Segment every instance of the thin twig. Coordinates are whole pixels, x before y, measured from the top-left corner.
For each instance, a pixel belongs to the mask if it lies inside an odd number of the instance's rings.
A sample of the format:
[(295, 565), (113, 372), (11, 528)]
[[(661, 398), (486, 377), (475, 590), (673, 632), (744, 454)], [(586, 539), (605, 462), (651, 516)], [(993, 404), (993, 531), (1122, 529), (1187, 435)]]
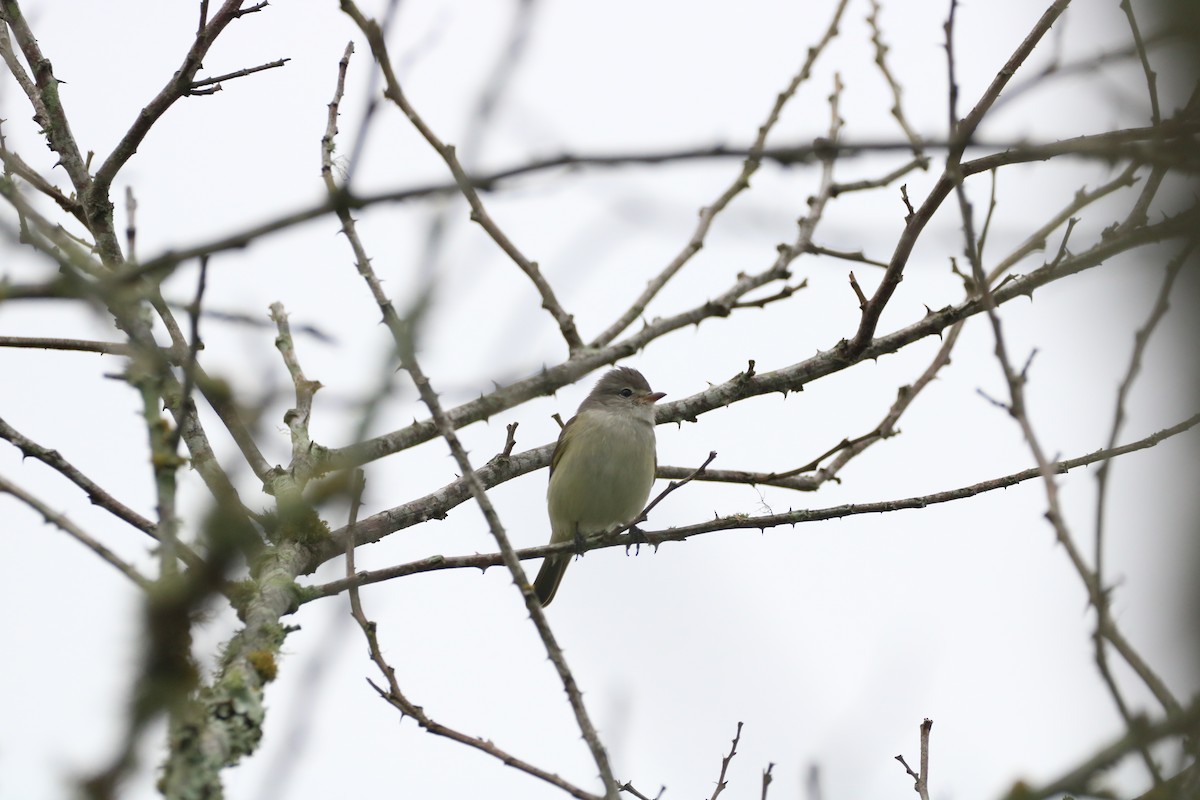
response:
[[(184, 93), (191, 95), (210, 94), (221, 89), (220, 82), (239, 78), (263, 71), (281, 67), (291, 60), (290, 58), (282, 58), (277, 60), (256, 66), (242, 69), (210, 78), (192, 81), (190, 88)], [(213, 87), (206, 90), (205, 87)]]
[[(1140, 372), (1144, 352), (1157, 325), (1167, 314), (1169, 297), (1176, 278), (1194, 248), (1193, 241), (1168, 263), (1160, 290), (1147, 320), (1135, 334), (1133, 347), (1125, 374), (1118, 388), (1109, 439), (1109, 448), (1115, 443), (1125, 422), (1128, 396)], [(1104, 461), (1097, 472), (1097, 493), (1095, 527), (1094, 570), (1097, 582), (1104, 585), (1104, 549), (1107, 500), (1112, 461)], [(1135, 725), (1135, 718), (1124, 697), (1108, 664), (1107, 645), (1099, 621), (1093, 639), (1097, 667), (1127, 728), (1131, 731)], [(1156, 786), (1163, 783), (1163, 776), (1147, 744), (1138, 749), (1143, 761)]]
[[(184, 354), (181, 362), (192, 377), (192, 381), (218, 417), (237, 446), (248, 466), (260, 480), (267, 481), (272, 473), (272, 467), (264, 456), (246, 419), (244, 408), (240, 407), (224, 382), (213, 379), (198, 362), (198, 352), (203, 346), (201, 340), (194, 338), (189, 341), (157, 286), (151, 286), (146, 289), (151, 304), (170, 336), (173, 351)], [(155, 357), (163, 383), (164, 398), (181, 431), (181, 437), (187, 442), (195, 463), (198, 449), (207, 444), (197, 440), (202, 432), (190, 390), (185, 395), (184, 388), (175, 378), (166, 361), (157, 355), (156, 348), (149, 353)], [(206, 281), (207, 259), (201, 258), (201, 278), (197, 285), (198, 296), (202, 299)], [(196, 302), (195, 297), (187, 309), (192, 319), (194, 333), (197, 318), (190, 313)], [(146, 346), (140, 345), (137, 352), (146, 352)], [(223, 497), (224, 488), (213, 493)], [(218, 485), (210, 482), (210, 487)]]
[(742, 170), (728, 188), (712, 203), (701, 209), (698, 222), (689, 240), (682, 249), (648, 284), (627, 310), (589, 344), (589, 349), (607, 346), (641, 316), (651, 301), (662, 289), (691, 259), (702, 247), (714, 219), (740, 194), (749, 187), (750, 178), (761, 166), (767, 138), (774, 128), (787, 104), (802, 84), (810, 78), (817, 60), (837, 34), (848, 0), (840, 0), (824, 33), (817, 43), (808, 49), (805, 61), (784, 90), (780, 92), (753, 142), (746, 153)]
[[(198, 354), (203, 345), (199, 328), (204, 296), (207, 288), (208, 257), (201, 257), (195, 294), (188, 308), (190, 323), (190, 340), (182, 365), (183, 381), (180, 393), (179, 407), (187, 413), (195, 415), (195, 408), (193, 394), (197, 379), (198, 361)], [(171, 444), (173, 448), (177, 445), (182, 434), (182, 429), (177, 426), (172, 432), (173, 439)]]
[[(924, 228), (956, 183), (955, 175), (963, 152), (984, 117), (1003, 89), (1065, 9), (1071, 0), (1055, 0), (1016, 49), (968, 114), (954, 125), (951, 138), (955, 143), (950, 150), (947, 168), (920, 208), (911, 214), (901, 235), (884, 276), (871, 299), (855, 334), (843, 349), (849, 357), (860, 352), (870, 344), (883, 311), (899, 285), (910, 254)], [(956, 88), (951, 85), (951, 95), (956, 94)]]
[[(46, 337), (0, 336), (0, 347), (40, 349), (98, 353), (106, 355), (129, 356), (133, 350), (131, 346), (125, 343)], [(163, 353), (169, 357), (170, 353)]]
[(738, 301), (733, 303), (731, 308), (735, 309), (756, 308), (762, 309), (769, 305), (789, 298), (797, 292), (807, 287), (807, 279), (803, 279), (799, 284), (793, 285), (786, 285), (776, 293), (760, 298), (754, 300)]
[(672, 482), (651, 501), (647, 505), (632, 521), (604, 535), (605, 538), (620, 534), (633, 529), (641, 522), (647, 519), (650, 512), (668, 496), (692, 481), (704, 475), (707, 467), (717, 456), (717, 451), (710, 451), (704, 462), (681, 480)]
[(126, 186), (126, 257), (132, 262), (136, 262), (136, 242), (137, 232), (136, 221), (137, 203), (132, 186)]
[(1147, 92), (1151, 107), (1151, 122), (1155, 125), (1160, 123), (1161, 119), (1157, 89), (1157, 76), (1150, 64), (1145, 44), (1130, 0), (1121, 0), (1119, 6), (1126, 16), (1134, 43), (1134, 47), (1143, 70), (1147, 85)]
[(34, 496), (0, 476), (0, 493), (7, 493), (37, 512), (46, 522), (53, 525), (78, 541), (131, 580), (141, 589), (148, 590), (152, 582), (114, 552), (82, 529), (63, 514), (56, 512)]
[(5, 421), (0, 418), (0, 437), (8, 441), (20, 450), (23, 456), (35, 458), (61, 474), (85, 492), (92, 503), (106, 510), (151, 537), (155, 537), (155, 527), (154, 523), (126, 506), (90, 479), (68, 461), (56, 450), (46, 448), (21, 434)]
[[(1083, 584), (1090, 604), (1096, 609), (1098, 634), (1106, 638), (1170, 714), (1181, 714), (1181, 706), (1162, 680), (1146, 663), (1121, 633), (1112, 617), (1109, 597), (1094, 570), (1088, 566), (1069, 530), (1059, 502), (1058, 488), (1052, 464), (1045, 455), (1029, 415), (1025, 393), (1026, 369), (1016, 370), (1009, 354), (1001, 320), (979, 256), (971, 205), (966, 193), (962, 176), (957, 171), (957, 165), (952, 158), (947, 170), (955, 177), (955, 190), (961, 215), (964, 238), (964, 247), (981, 301), (993, 332), (994, 354), (1006, 381), (1009, 399), (1006, 409), (1020, 428), (1041, 475), (1048, 506), (1047, 517), (1059, 542)], [(953, 23), (956, 0), (952, 0), (950, 16), (946, 25), (947, 55), (950, 83), (954, 85)], [(956, 123), (953, 102), (950, 107), (951, 122), (957, 129), (963, 123)]]
[(506, 439), (504, 447), (500, 455), (504, 457), (511, 456), (512, 452), (515, 447), (516, 441), (515, 434), (519, 423), (513, 422), (506, 425)]
[(631, 782), (625, 782), (618, 787), (620, 791), (631, 795), (638, 800), (660, 800), (665, 792), (666, 788), (665, 786), (660, 787), (659, 793), (653, 799), (636, 789)]
[[(0, 158), (3, 162), (6, 175), (20, 177), (37, 190), (51, 199), (63, 210), (80, 222), (86, 224), (86, 219), (81, 206), (73, 197), (69, 197), (25, 162), (19, 155), (8, 150), (3, 134), (0, 132)], [(11, 53), (11, 44), (7, 37), (7, 28), (0, 23), (0, 53), (7, 47), (6, 62)]]
[(430, 411), (441, 436), (446, 440), (457, 463), (467, 481), (472, 495), (479, 506), (498, 545), (504, 562), (512, 575), (550, 658), (558, 673), (579, 727), (599, 770), (604, 787), (606, 800), (616, 800), (618, 788), (609, 763), (607, 753), (584, 705), (581, 692), (544, 615), (542, 608), (525, 576), (516, 552), (509, 542), (503, 526), (448, 418), (442, 409), (436, 395), (416, 361), (409, 342), (397, 342), (401, 350), (401, 363), (412, 377), (422, 400)]
[[(1031, 90), (1051, 88), (1053, 84), (1050, 78), (1059, 79), (1068, 78), (1081, 74), (1097, 74), (1107, 65), (1139, 57), (1135, 46), (1129, 45), (1100, 51), (1094, 55), (1086, 56), (1070, 62), (1062, 62), (1057, 57), (1041, 69), (1027, 74), (1024, 80), (1013, 82), (995, 104), (994, 108), (1009, 104)], [(1147, 45), (1168, 45), (1174, 38), (1171, 31), (1160, 31), (1144, 40)]]
[[(129, 292), (103, 280), (92, 280), (105, 270), (59, 226), (52, 224), (7, 183), (0, 182), (0, 192), (30, 223), (28, 243), (54, 260), (64, 274), (56, 280), (65, 288), (65, 296), (82, 298), (98, 308), (105, 307), (129, 337), (128, 351), (121, 354), (144, 361), (143, 368), (156, 372), (166, 401), (190, 453), (192, 464), (214, 496), (227, 507), (242, 507), (236, 490), (218, 462), (194, 408), (169, 401), (180, 396), (180, 388), (170, 366), (183, 359), (189, 348), (156, 286), (139, 287), (147, 294), (172, 338), (172, 347), (169, 352), (158, 346), (137, 302), (131, 303)], [(265, 475), (267, 467), (226, 392), (214, 390), (216, 385), (196, 366), (201, 388), (260, 477)], [(0, 296), (16, 296), (9, 287), (2, 287)]]
[[(278, 330), (276, 345), (292, 379), (295, 393), (295, 405), (285, 415), (284, 420), (290, 430), (293, 454), (293, 473), (297, 465), (307, 462), (307, 457), (312, 445), (308, 430), (314, 396), (322, 386), (321, 382), (308, 379), (300, 366), (287, 318), (287, 314), (281, 302), (275, 302), (270, 305), (271, 318)], [(309, 476), (301, 474), (295, 476), (300, 486), (304, 486)]]
[(928, 775), (929, 738), (933, 720), (926, 718), (920, 726), (920, 754), (919, 771), (914, 771), (908, 764), (903, 755), (898, 755), (894, 757), (904, 768), (907, 774), (914, 779), (914, 789), (922, 800), (929, 800)]
[(740, 720), (737, 724), (736, 731), (728, 754), (722, 758), (720, 770), (717, 782), (713, 792), (710, 797), (710, 800), (716, 800), (724, 790), (727, 784), (726, 779), (727, 770), (732, 760), (736, 754), (736, 749), (740, 739), (743, 724)]
[(925, 718), (920, 727), (920, 765), (921, 773), (919, 793), (921, 800), (929, 800), (929, 748), (930, 736), (933, 720)]
[(903, 112), (902, 103), (902, 88), (891, 72), (887, 64), (886, 55), (890, 49), (883, 40), (878, 18), (881, 8), (877, 0), (871, 0), (871, 12), (866, 18), (872, 34), (871, 41), (875, 48), (875, 62), (888, 85), (893, 97), (893, 104), (890, 110), (911, 144), (914, 156), (928, 164), (928, 160), (924, 156), (921, 138), (911, 126)]
[[(843, 194), (870, 190), (888, 186), (917, 169), (924, 170), (928, 168), (928, 157), (921, 157), (912, 159), (880, 177), (835, 184), (833, 188), (833, 196), (837, 197)], [(887, 267), (885, 263), (880, 266)]]
[(762, 773), (761, 792), (760, 800), (767, 800), (768, 789), (773, 780), (772, 772), (775, 765), (773, 762), (769, 762), (766, 768)]
[[(799, 390), (807, 383), (860, 362), (891, 353), (925, 336), (936, 335), (955, 323), (984, 311), (975, 298), (939, 310), (905, 327), (876, 338), (856, 356), (848, 355), (840, 346), (778, 370), (756, 374), (752, 379), (732, 381), (678, 401), (661, 404), (657, 416), (659, 423), (698, 419), (699, 415), (746, 397)], [(755, 285), (755, 276), (746, 276), (726, 293), (685, 313), (652, 322), (631, 337), (604, 350), (547, 369), (447, 412), (457, 429), (486, 418), (536, 396), (550, 393), (596, 368), (634, 352), (666, 333), (721, 314), (726, 306)], [(1044, 266), (1000, 285), (992, 295), (998, 304), (1029, 295), (1033, 290), (1080, 271), (1094, 267), (1131, 248), (1187, 234), (1195, 228), (1198, 210), (1190, 209), (1164, 221), (1106, 239), (1052, 267)], [(336, 451), (313, 447), (322, 472), (348, 468), (415, 446), (437, 435), (429, 420)]]
[[(777, 371), (739, 377), (688, 398), (662, 405), (658, 411), (658, 422), (694, 421), (699, 415), (751, 396), (798, 390), (811, 381), (851, 366), (857, 360), (845, 361), (836, 348)], [(991, 295), (998, 304), (1030, 295), (1034, 289), (1084, 269), (1089, 269), (1130, 248), (1189, 233), (1195, 226), (1196, 210), (1190, 210), (1165, 221), (1100, 241), (1092, 249), (1004, 282)], [(586, 372), (591, 363), (576, 361), (554, 367), (482, 398), (469, 402), (449, 412), (457, 427), (492, 415), (536, 395), (547, 393), (566, 381), (563, 376)], [(962, 303), (926, 314), (921, 320), (877, 339), (857, 357), (859, 361), (894, 352), (907, 344), (929, 335), (938, 335), (948, 327), (983, 311), (983, 306), (972, 297)], [(426, 441), (434, 434), (426, 421), (344, 450), (322, 453), (326, 471), (366, 462)], [(552, 446), (547, 445), (514, 462), (520, 467), (497, 478), (501, 481), (548, 464)], [(640, 346), (693, 317), (686, 315), (652, 323), (634, 343)], [(626, 352), (623, 348), (594, 354), (598, 363), (608, 363)], [(385, 534), (372, 524), (373, 536)]]
[[(411, 702), (400, 688), (394, 669), (387, 661), (379, 642), (377, 625), (366, 616), (357, 586), (350, 586), (349, 593), (351, 615), (359, 626), (368, 645), (369, 654), (387, 684), (386, 690), (368, 680), (369, 684), (388, 702), (403, 714), (414, 718), (421, 728), (434, 735), (441, 736), (481, 751), (512, 767), (542, 780), (582, 800), (595, 800), (594, 796), (585, 792), (554, 774), (536, 767), (504, 750), (483, 737), (474, 737), (435, 721), (425, 711), (423, 707)], [(350, 493), (351, 501), (348, 529), (352, 530), (357, 523), (365, 483), (362, 470), (355, 470)], [(345, 551), (347, 577), (355, 575), (355, 557), (354, 536), (349, 536)]]
[[(1006, 165), (1043, 161), (1067, 155), (1107, 162), (1135, 159), (1144, 163), (1168, 162), (1178, 169), (1200, 168), (1188, 154), (1200, 123), (1181, 117), (1178, 121), (1166, 120), (1161, 126), (1132, 128), (1045, 143), (969, 141), (966, 149), (991, 151), (991, 155), (963, 163), (964, 174), (970, 175)], [(459, 191), (456, 183), (445, 181), (360, 195), (343, 190), (334, 198), (326, 197), (310, 205), (196, 245), (164, 251), (121, 277), (125, 279), (167, 273), (179, 264), (199, 256), (241, 249), (253, 242), (333, 213), (340, 207), (358, 210), (384, 203), (401, 203)], [(536, 159), (471, 178), (475, 188), (493, 190), (506, 181), (527, 175), (567, 168), (670, 164), (685, 161), (729, 158), (746, 159), (750, 148), (720, 146), (676, 149), (653, 153), (597, 154), (572, 154)], [(764, 150), (761, 158), (786, 166), (811, 163), (820, 160), (817, 155), (842, 159), (911, 148), (908, 141), (885, 140), (835, 144), (824, 141)], [(919, 166), (914, 160), (881, 179), (834, 185), (831, 193), (836, 196), (846, 192), (886, 186)], [(963, 145), (959, 141), (925, 140), (925, 150), (946, 150)]]
[(805, 252), (817, 255), (824, 255), (844, 260), (865, 264), (882, 268), (887, 268), (887, 263), (866, 257), (862, 250), (853, 252), (837, 250), (813, 244), (810, 244)]
[(860, 311), (865, 311), (868, 301), (852, 270), (849, 274), (849, 284), (859, 302), (859, 306)]
[[(343, 229), (355, 254), (358, 269), (376, 300), (392, 338), (401, 366), (410, 376), (422, 401), (430, 413), (437, 434), (447, 443), (465, 481), (467, 489), (481, 510), (496, 541), (502, 557), (519, 590), (550, 659), (557, 671), (580, 729), (599, 770), (606, 800), (616, 800), (618, 789), (604, 748), (583, 702), (582, 695), (507, 536), (504, 526), (455, 431), (455, 425), (447, 414), (418, 361), (412, 334), (412, 320), (399, 317), (390, 301), (383, 293), (360, 238), (347, 211), (343, 217)], [(403, 108), (407, 106), (391, 68), (378, 25), (365, 19), (351, 0), (343, 0), (342, 7), (366, 33), (387, 80), (389, 97)], [(332, 105), (326, 142), (331, 141), (336, 129), (336, 104)], [(433, 135), (413, 113), (410, 117), (418, 128)], [(457, 165), (451, 149), (447, 162), (453, 171)], [(352, 546), (356, 537), (351, 533), (345, 537), (346, 546)], [(344, 65), (351, 54), (348, 47), (339, 75), (344, 77)], [(332, 175), (327, 173), (327, 186), (333, 186)], [(327, 158), (332, 149), (328, 145), (323, 148)], [(429, 143), (438, 142), (434, 136)]]
[[(92, 181), (83, 156), (74, 139), (58, 91), (59, 80), (54, 76), (51, 61), (45, 57), (31, 28), (17, 0), (4, 0), (0, 5), (0, 24), (0, 28), (5, 28), (4, 36), (0, 38), (0, 53), (34, 109), (34, 118), (46, 137), (49, 146), (59, 157), (60, 163), (69, 177), (78, 197), (82, 200)], [(29, 75), (17, 61), (9, 43), (8, 28), (34, 75)]]
[(188, 94), (194, 84), (195, 77), (212, 45), (229, 24), (251, 9), (241, 9), (243, 0), (225, 0), (217, 11), (210, 16), (205, 13), (202, 26), (197, 31), (193, 42), (182, 63), (155, 97), (143, 107), (126, 133), (97, 169), (93, 183), (85, 187), (88, 193), (84, 200), (91, 205), (103, 203), (117, 174), (127, 161), (134, 155), (154, 124), (179, 100)]
[(393, 69), (390, 56), (380, 28), (376, 22), (365, 17), (352, 0), (341, 0), (341, 8), (355, 23), (367, 38), (374, 57), (385, 79), (385, 96), (398, 107), (446, 164), (454, 178), (456, 184), (471, 208), (471, 219), (482, 227), (493, 240), (530, 279), (541, 296), (543, 306), (555, 319), (571, 354), (583, 349), (583, 344), (571, 315), (564, 310), (536, 262), (530, 261), (508, 237), (489, 214), (474, 184), (457, 157), (454, 146), (443, 142), (409, 102)]
[[(528, 48), (538, 5), (537, 0), (521, 0), (514, 5), (503, 47), (498, 48), (495, 62), (482, 73), (488, 77), (480, 88), (464, 128), (461, 150), (472, 174), (485, 145), (487, 136), (493, 132), (492, 121), (500, 110), (506, 93)], [(451, 229), (452, 213), (458, 214), (458, 207), (449, 194), (435, 199), (433, 212), (426, 226), (416, 263), (421, 265), (419, 284), (411, 291), (413, 307), (428, 304), (437, 276), (441, 273), (445, 239)], [(364, 119), (362, 128), (366, 129), (371, 119)], [(385, 19), (382, 28), (387, 32), (389, 20)], [(372, 72), (372, 82), (377, 78)]]
[[(920, 377), (909, 386), (901, 387), (896, 400), (885, 417), (873, 431), (848, 442), (842, 453), (815, 476), (778, 482), (774, 480), (762, 481), (768, 484), (806, 491), (816, 490), (823, 483), (836, 477), (849, 462), (876, 442), (894, 435), (900, 417), (949, 360), (964, 323), (960, 321), (951, 326), (944, 335), (942, 345)], [(1026, 238), (1024, 242), (996, 264), (987, 275), (988, 285), (995, 285), (996, 281), (1022, 259), (1036, 250), (1044, 248), (1046, 238), (1064, 222), (1069, 222), (1073, 215), (1092, 203), (1133, 182), (1136, 168), (1132, 165), (1119, 175), (1093, 190), (1080, 189), (1066, 206)], [(720, 471), (710, 471), (707, 480), (719, 480)], [(832, 453), (828, 453), (815, 461), (819, 462)], [(734, 482), (749, 482), (732, 477)]]
[[(1128, 754), (1173, 737), (1200, 737), (1200, 706), (1194, 703), (1189, 707), (1150, 724), (1142, 718), (1136, 726), (1059, 777), (1042, 786), (1034, 788), (1024, 785), (1009, 795), (1007, 800), (1040, 800), (1067, 795), (1086, 796), (1100, 795), (1094, 784), (1095, 779), (1109, 770)], [(1165, 792), (1159, 789), (1142, 796), (1147, 800), (1155, 797), (1170, 798), (1194, 797), (1194, 793), (1171, 791), (1169, 785)], [(1183, 771), (1195, 776), (1195, 765)]]

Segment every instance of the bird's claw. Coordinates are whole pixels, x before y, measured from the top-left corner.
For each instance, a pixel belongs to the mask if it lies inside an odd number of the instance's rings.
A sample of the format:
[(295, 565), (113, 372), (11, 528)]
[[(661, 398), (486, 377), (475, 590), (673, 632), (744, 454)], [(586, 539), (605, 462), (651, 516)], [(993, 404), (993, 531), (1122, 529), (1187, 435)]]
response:
[(629, 534), (630, 540), (626, 547), (627, 555), (631, 546), (635, 548), (635, 555), (640, 553), (640, 549), (641, 545), (646, 544), (650, 545), (657, 549), (658, 545), (661, 543), (661, 539), (648, 533), (636, 525), (630, 527), (627, 532)]

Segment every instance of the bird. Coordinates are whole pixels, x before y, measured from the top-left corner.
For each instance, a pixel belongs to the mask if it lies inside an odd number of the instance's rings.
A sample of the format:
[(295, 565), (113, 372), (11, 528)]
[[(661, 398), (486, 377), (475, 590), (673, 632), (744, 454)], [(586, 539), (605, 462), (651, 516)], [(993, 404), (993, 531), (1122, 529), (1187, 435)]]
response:
[[(585, 536), (613, 530), (634, 520), (646, 504), (656, 473), (655, 405), (666, 393), (653, 391), (643, 375), (631, 367), (618, 367), (604, 374), (561, 431), (551, 461), (547, 500), (551, 531), (550, 544), (575, 541), (581, 550)], [(553, 600), (572, 556), (568, 553), (549, 555), (543, 562), (533, 585), (540, 604), (545, 607)]]

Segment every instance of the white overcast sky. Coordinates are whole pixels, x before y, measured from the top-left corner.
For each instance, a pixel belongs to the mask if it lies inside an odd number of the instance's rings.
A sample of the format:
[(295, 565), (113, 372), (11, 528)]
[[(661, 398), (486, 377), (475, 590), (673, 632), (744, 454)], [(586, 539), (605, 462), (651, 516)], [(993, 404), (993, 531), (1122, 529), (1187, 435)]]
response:
[[(549, 616), (610, 751), (617, 778), (666, 799), (708, 797), (738, 721), (746, 723), (726, 797), (757, 797), (761, 770), (775, 762), (775, 799), (802, 797), (810, 767), (819, 768), (824, 799), (907, 797), (912, 785), (893, 756), (916, 760), (920, 720), (933, 718), (932, 796), (996, 798), (1017, 780), (1043, 782), (1121, 733), (1120, 721), (1094, 667), (1086, 594), (1044, 519), (1045, 492), (1033, 482), (962, 503), (793, 528), (715, 534), (630, 557), (618, 550), (596, 551), (572, 566)], [(830, 17), (832, 2), (542, 2), (522, 58), (478, 151), (460, 153), (470, 168), (496, 168), (558, 153), (615, 153), (749, 141)], [(338, 154), (351, 152), (371, 84), (369, 50), (335, 2), (278, 2), (231, 25), (204, 62), (210, 76), (286, 57), (290, 63), (179, 103), (156, 125), (113, 188), (136, 193), (139, 255), (195, 244), (318, 200), (320, 139), (342, 49), (355, 40)], [(128, 581), (8, 496), (1, 497), (0, 798), (66, 797), (71, 781), (110, 758), (136, 663), (139, 599)], [(403, 722), (364, 682), (376, 674), (342, 597), (308, 605), (294, 616), (260, 751), (224, 776), (232, 800), (343, 796), (551, 798), (556, 790)], [(405, 690), (434, 717), (592, 789), (594, 770), (558, 683), (505, 571), (432, 573), (369, 587), (362, 596)], [(296, 325), (317, 325), (331, 340), (297, 339), (307, 376), (321, 381), (312, 437), (333, 447), (350, 441), (358, 402), (378, 385), (387, 338), (334, 219), (326, 219), (211, 260), (208, 306), (262, 320), (261, 328), (204, 320), (205, 368), (229, 380), (247, 404), (269, 401), (260, 440), (268, 461), (286, 463), (288, 379), (274, 347), (266, 306), (280, 300)], [(697, 214), (741, 169), (735, 161), (526, 177), (487, 202), (506, 233), (542, 267), (586, 337), (596, 334), (689, 239)], [(421, 346), (424, 368), (450, 405), (564, 359), (565, 347), (531, 287), (453, 200), (447, 242), (436, 265), (418, 263), (430, 206), (385, 206), (363, 215), (362, 236), (378, 271), (402, 305), (428, 266), (435, 270), (435, 306)], [(1016, 424), (977, 393), (1004, 396), (987, 324), (969, 323), (951, 364), (901, 422), (902, 435), (876, 446), (819, 493), (692, 484), (656, 509), (647, 527), (659, 529), (721, 515), (897, 499), (973, 483), (1032, 465)], [(1050, 454), (1074, 457), (1102, 447), (1133, 338), (1159, 287), (1162, 260), (1123, 259), (1004, 307), (1009, 344), (1021, 362), (1036, 347), (1029, 388), (1032, 418)], [(1180, 698), (1199, 688), (1184, 644), (1193, 627), (1181, 609), (1193, 553), (1184, 545), (1195, 510), (1194, 445), (1186, 436), (1116, 464), (1107, 556), (1119, 622)], [(57, 76), (77, 141), (103, 158), (179, 64), (196, 26), (196, 3), (27, 1), (22, 5)], [(815, 383), (798, 395), (762, 397), (659, 432), (660, 464), (695, 467), (714, 449), (722, 469), (787, 470), (878, 423), (900, 386), (915, 379), (939, 344), (933, 339)], [(145, 515), (154, 512), (135, 393), (115, 379), (120, 360), (92, 355), (0, 349), (0, 417), (65, 457)], [(731, 378), (753, 358), (761, 371), (797, 362), (851, 334), (859, 318), (844, 262), (802, 257), (794, 270), (809, 286), (785, 303), (668, 335), (629, 361), (674, 400)], [(445, 141), (462, 143), (475, 101), (504, 47), (515, 3), (403, 0), (389, 42), (412, 102)], [(765, 168), (716, 225), (704, 250), (647, 314), (676, 314), (770, 263), (817, 184), (817, 168)], [(773, 143), (805, 143), (827, 132), (834, 72), (846, 84), (840, 107), (848, 140), (899, 139), (864, 21), (869, 4), (853, 0), (838, 38), (781, 119)], [(1114, 67), (1031, 91), (1000, 108), (980, 132), (986, 141), (1048, 140), (1149, 122), (1140, 71)], [(913, 125), (931, 139), (945, 136), (944, 3), (890, 3), (881, 15)], [(990, 252), (998, 259), (1082, 187), (1110, 176), (1107, 166), (1075, 162), (1002, 171)], [(958, 17), (960, 112), (971, 105), (1042, 11), (1043, 2), (964, 3)], [(1180, 386), (1195, 385), (1196, 361), (1179, 319), (1171, 316), (1148, 353), (1124, 440), (1139, 438), (1194, 413)], [(948, 260), (963, 251), (949, 202), (921, 241), (879, 329), (887, 333), (963, 296)], [(381, 104), (354, 184), (361, 192), (444, 181), (445, 168), (399, 112)], [(54, 474), (0, 442), (0, 470), (152, 573), (149, 540), (120, 527)], [(447, 517), (359, 551), (359, 568), (496, 549), (477, 509), (466, 503)], [(817, 240), (886, 261), (904, 220), (895, 189), (832, 203)], [(548, 443), (594, 382), (595, 376), (461, 432), (479, 465), (503, 447), (506, 423), (519, 422), (519, 449)], [(447, 483), (455, 474), (443, 443), (435, 442), (368, 467), (367, 514), (393, 506)], [(1117, 5), (1077, 2), (1030, 65), (1125, 45), (1129, 37)], [(107, 320), (68, 305), (0, 303), (0, 334), (118, 339)], [(545, 542), (544, 471), (500, 486), (490, 494), (517, 546)], [(0, 110), (9, 147), (64, 185), (14, 82), (0, 80)], [(1090, 555), (1096, 473), (1083, 469), (1061, 479), (1070, 524)], [(371, 434), (427, 416), (400, 379)], [(209, 667), (237, 621), (216, 613), (198, 633), (197, 654)], [(0, 242), (0, 278), (35, 280), (49, 268)], [(150, 737), (128, 798), (151, 798), (162, 736)], [(1082, 245), (1125, 211), (1113, 202), (1085, 212), (1074, 235)], [(868, 157), (840, 165), (838, 179), (882, 174), (886, 160)], [(189, 300), (197, 274), (192, 263), (166, 286), (174, 299)], [(1127, 671), (1116, 672), (1137, 709), (1155, 710)], [(935, 170), (908, 176), (909, 196), (921, 199), (936, 177)], [(268, 506), (245, 469), (239, 480), (251, 505)], [(1180, 105), (1179, 89), (1163, 76), (1164, 111)], [(1141, 772), (1117, 771), (1116, 786), (1138, 788)], [(972, 185), (977, 210), (986, 207), (987, 181)], [(225, 464), (237, 463), (232, 443), (216, 439)], [(188, 484), (188, 509), (201, 510), (202, 492)], [(855, 270), (869, 293), (879, 273)]]

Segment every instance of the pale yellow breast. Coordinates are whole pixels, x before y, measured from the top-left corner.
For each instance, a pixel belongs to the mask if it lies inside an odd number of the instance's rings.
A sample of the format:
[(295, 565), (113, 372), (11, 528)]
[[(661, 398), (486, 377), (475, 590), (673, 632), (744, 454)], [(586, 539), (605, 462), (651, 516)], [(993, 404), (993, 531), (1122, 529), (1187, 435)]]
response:
[(574, 537), (576, 528), (583, 534), (597, 533), (625, 524), (636, 516), (646, 504), (653, 481), (656, 464), (653, 425), (641, 420), (600, 412), (588, 412), (604, 414), (603, 424), (583, 424), (584, 420), (577, 420), (569, 434), (563, 453), (551, 475), (548, 493), (548, 505), (554, 541), (565, 541)]

